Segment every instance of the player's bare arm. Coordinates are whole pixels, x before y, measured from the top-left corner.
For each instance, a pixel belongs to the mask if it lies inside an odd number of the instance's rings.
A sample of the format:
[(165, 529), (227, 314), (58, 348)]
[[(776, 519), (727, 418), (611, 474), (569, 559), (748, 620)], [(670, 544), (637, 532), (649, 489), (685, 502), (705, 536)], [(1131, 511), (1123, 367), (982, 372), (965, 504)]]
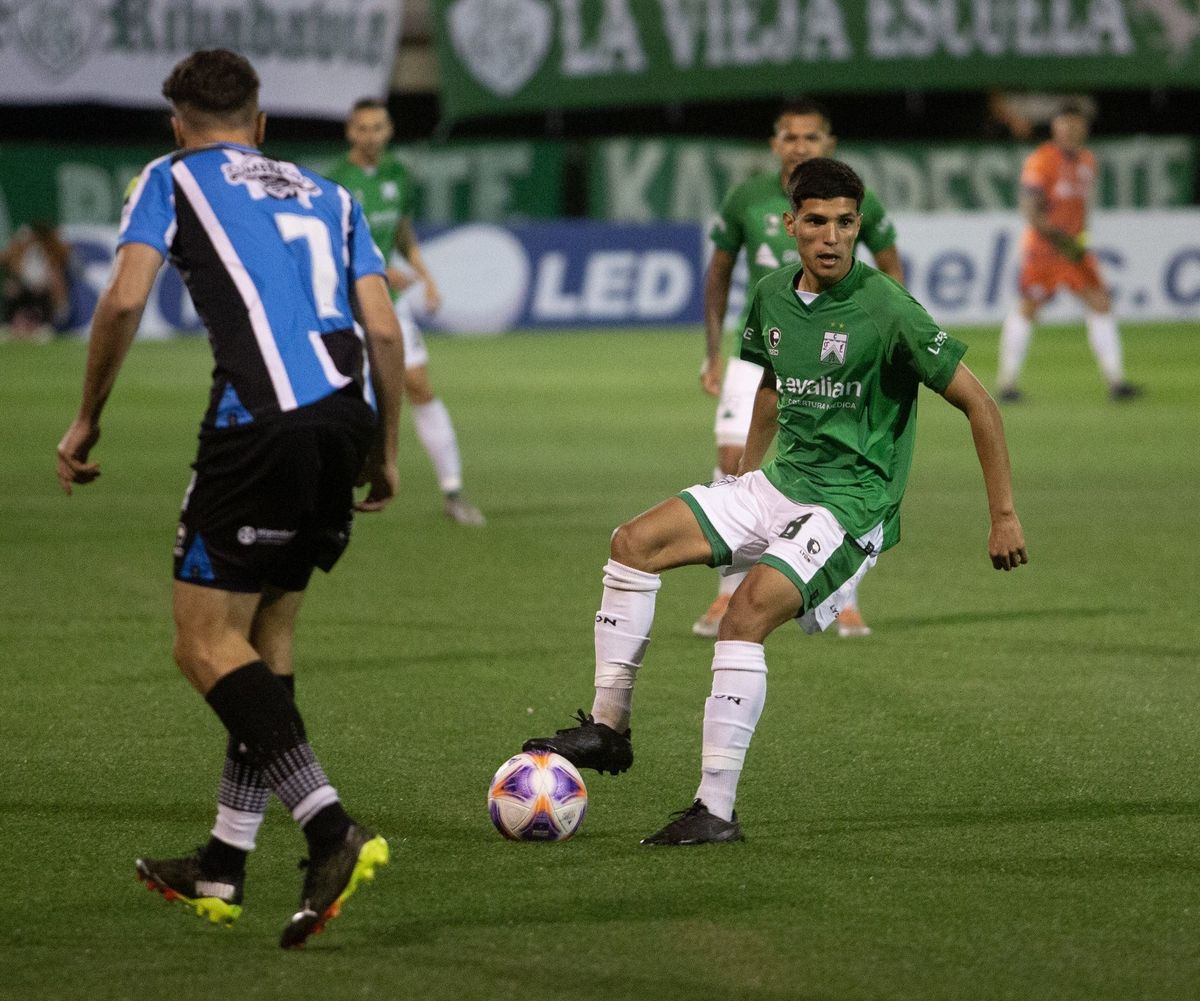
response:
[(720, 348), (724, 320), (736, 257), (725, 250), (715, 248), (706, 274), (704, 294), (705, 355), (700, 378), (702, 387), (708, 395), (719, 396), (721, 387), (721, 365)]
[(405, 217), (398, 222), (396, 233), (396, 248), (406, 260), (424, 286), (425, 308), (427, 312), (434, 313), (439, 309), (442, 301), (439, 289), (423, 258), (417, 237), (413, 228), (411, 218)]
[(984, 479), (991, 522), (988, 544), (990, 558), (995, 569), (1009, 571), (1028, 562), (1023, 530), (1015, 511), (1011, 481), (1011, 469), (1000, 411), (991, 396), (967, 367), (960, 362), (949, 384), (942, 394), (947, 401), (964, 413), (968, 420)]
[(362, 512), (374, 512), (382, 510), (396, 493), (398, 482), (397, 462), (400, 409), (404, 383), (404, 354), (402, 334), (393, 310), (385, 281), (378, 275), (366, 275), (356, 281), (355, 286), (371, 368), (371, 376), (379, 412), (378, 436), (364, 467), (360, 485), (369, 485), (367, 497), (355, 504), (355, 509)]
[(130, 242), (118, 250), (110, 283), (99, 298), (92, 322), (84, 381), (79, 412), (57, 447), (57, 475), (64, 492), (70, 496), (73, 483), (84, 484), (92, 482), (100, 475), (100, 464), (88, 461), (90, 452), (100, 438), (100, 417), (135, 334), (163, 258), (156, 249), (144, 244)]
[(743, 451), (738, 470), (739, 475), (761, 468), (768, 450), (778, 430), (778, 394), (775, 383), (775, 374), (766, 368), (756, 395), (746, 445)]
[(1028, 224), (1051, 243), (1059, 252), (1072, 261), (1077, 261), (1085, 255), (1086, 249), (1077, 238), (1049, 222), (1045, 194), (1040, 189), (1026, 186), (1022, 188), (1019, 198), (1020, 211)]
[(902, 260), (897, 247), (894, 245), (872, 253), (876, 268), (903, 285), (905, 280)]

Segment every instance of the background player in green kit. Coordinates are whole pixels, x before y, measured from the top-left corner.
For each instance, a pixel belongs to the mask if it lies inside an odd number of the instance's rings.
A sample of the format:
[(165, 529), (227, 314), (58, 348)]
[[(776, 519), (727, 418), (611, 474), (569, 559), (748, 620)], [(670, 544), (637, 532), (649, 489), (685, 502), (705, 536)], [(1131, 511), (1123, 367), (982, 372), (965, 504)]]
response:
[[(705, 705), (701, 781), (694, 803), (642, 844), (677, 845), (738, 841), (743, 835), (733, 805), (745, 755), (765, 701), (767, 672), (763, 643), (772, 631), (795, 617), (807, 633), (823, 630), (835, 620), (849, 590), (900, 536), (899, 511), (912, 458), (918, 389), (923, 383), (966, 414), (983, 474), (991, 523), (987, 547), (995, 569), (1011, 570), (1027, 561), (1023, 532), (1013, 506), (1009, 460), (999, 409), (961, 359), (966, 345), (946, 334), (900, 285), (853, 258), (864, 188), (851, 167), (822, 157), (799, 165), (789, 180), (790, 209), (782, 219), (801, 260), (762, 278), (753, 293), (740, 356), (763, 368), (739, 475), (688, 489), (623, 525), (612, 535), (600, 610), (595, 617), (596, 691), (591, 715), (579, 714), (579, 725), (526, 743), (525, 750), (552, 749), (578, 766), (620, 773), (633, 763), (629, 725), (635, 677), (648, 646), (661, 571), (696, 564), (750, 568), (730, 603), (714, 647), (712, 693)], [(774, 460), (759, 468), (777, 431), (780, 439)]]
[[(701, 385), (711, 396), (719, 396), (715, 426), (718, 459), (715, 479), (736, 472), (746, 440), (753, 402), (761, 372), (753, 363), (739, 359), (733, 349), (722, 378), (721, 342), (734, 266), (740, 251), (745, 248), (749, 275), (748, 292), (769, 272), (797, 261), (796, 248), (782, 221), (789, 207), (785, 183), (797, 165), (811, 158), (832, 156), (836, 143), (829, 115), (824, 106), (807, 98), (788, 103), (777, 116), (770, 147), (780, 164), (780, 173), (758, 174), (729, 191), (709, 234), (714, 246), (705, 286), (706, 357), (701, 372)], [(876, 194), (867, 189), (862, 206), (859, 239), (872, 254), (877, 268), (903, 284), (904, 277), (894, 228)], [(704, 637), (716, 637), (721, 617), (742, 576), (736, 573), (722, 577), (715, 601), (693, 625), (693, 632)], [(840, 636), (862, 636), (870, 632), (860, 614), (856, 594), (850, 594), (836, 625)], [(736, 328), (737, 335), (745, 328), (746, 307)]]
[(415, 280), (388, 260), (393, 250), (399, 252), (423, 286), (426, 309), (432, 313), (440, 307), (441, 295), (424, 261), (412, 227), (413, 191), (406, 167), (385, 151), (394, 131), (384, 102), (370, 98), (356, 101), (347, 120), (346, 136), (350, 146), (348, 156), (327, 175), (348, 189), (363, 206), (373, 239), (388, 262), (387, 277), (404, 339), (406, 367), (405, 386), (417, 434), (433, 464), (443, 494), (445, 515), (461, 525), (484, 525), (485, 518), (463, 493), (462, 464), (454, 426), (444, 402), (436, 397), (428, 376), (428, 353), (405, 293)]

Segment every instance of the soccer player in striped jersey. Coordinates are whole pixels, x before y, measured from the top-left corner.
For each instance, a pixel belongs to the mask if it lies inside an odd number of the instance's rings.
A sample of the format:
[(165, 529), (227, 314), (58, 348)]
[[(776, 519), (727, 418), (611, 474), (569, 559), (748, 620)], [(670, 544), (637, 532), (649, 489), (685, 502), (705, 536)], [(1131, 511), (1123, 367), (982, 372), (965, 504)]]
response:
[[(785, 183), (798, 164), (812, 158), (832, 156), (836, 145), (829, 114), (823, 105), (810, 99), (798, 99), (786, 105), (777, 116), (770, 146), (780, 166), (779, 173), (761, 174), (747, 179), (728, 193), (709, 234), (714, 249), (706, 277), (704, 300), (706, 352), (700, 378), (704, 391), (718, 398), (715, 431), (718, 458), (714, 479), (735, 474), (744, 447), (760, 371), (753, 363), (737, 358), (735, 348), (721, 372), (721, 342), (733, 271), (740, 250), (745, 249), (749, 276), (748, 293), (765, 274), (796, 261), (796, 248), (782, 221), (789, 209)], [(894, 227), (877, 196), (868, 188), (861, 208), (862, 222), (858, 238), (872, 254), (876, 267), (903, 285), (904, 277)], [(695, 635), (716, 637), (721, 618), (743, 575), (735, 572), (721, 578), (716, 599), (692, 627)], [(837, 635), (845, 637), (864, 636), (870, 632), (861, 614), (856, 593), (851, 594), (837, 622)], [(735, 329), (739, 337), (745, 326), (747, 304)]]
[[(344, 188), (292, 163), (270, 159), (259, 152), (266, 120), (258, 108), (258, 77), (247, 59), (225, 50), (203, 50), (181, 60), (164, 83), (179, 151), (151, 162), (135, 181), (124, 208), (112, 278), (94, 313), (80, 410), (57, 448), (58, 476), (66, 492), (101, 475), (90, 454), (100, 435), (100, 418), (162, 263), (169, 259), (179, 270), (208, 332), (215, 361), (210, 395), (176, 538), (173, 595), (176, 662), (227, 728), (228, 741), (210, 841), (192, 856), (137, 859), (138, 878), (215, 923), (231, 923), (241, 914), (245, 864), (273, 792), (301, 826), (310, 852), (298, 910), (282, 929), (281, 947), (301, 946), (388, 857), (388, 843), (350, 818), (312, 749), (294, 699), (293, 642), (297, 616), (313, 569), (330, 570), (348, 544), (352, 510), (379, 511), (395, 494), (398, 424), (403, 378), (403, 344), (384, 278), (384, 261), (372, 241), (361, 208)], [(353, 501), (356, 482), (370, 486), (362, 501)]]

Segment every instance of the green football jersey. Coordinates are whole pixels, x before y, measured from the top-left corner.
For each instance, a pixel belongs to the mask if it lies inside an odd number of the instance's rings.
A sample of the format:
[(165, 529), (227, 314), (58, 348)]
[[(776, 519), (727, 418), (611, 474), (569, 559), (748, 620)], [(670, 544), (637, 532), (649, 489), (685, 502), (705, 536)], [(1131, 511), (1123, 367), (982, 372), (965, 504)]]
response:
[[(799, 261), (794, 238), (789, 235), (783, 223), (783, 213), (791, 211), (789, 199), (782, 188), (779, 173), (757, 174), (732, 189), (723, 201), (709, 234), (713, 245), (735, 256), (745, 246), (749, 272), (748, 289), (753, 289), (762, 278), (776, 269)], [(867, 189), (861, 207), (862, 221), (858, 239), (873, 253), (889, 248), (897, 242), (895, 228), (875, 193)], [(749, 304), (748, 300), (738, 324), (738, 330), (744, 328)]]
[(779, 396), (777, 455), (764, 468), (765, 476), (785, 495), (800, 503), (818, 504), (832, 510), (851, 537), (860, 538), (882, 523), (886, 549), (900, 540), (899, 510), (910, 468), (915, 438), (917, 395), (921, 382), (940, 394), (948, 385), (967, 346), (944, 332), (906, 290), (876, 270), (856, 260), (845, 278), (806, 305), (793, 288), (802, 266), (794, 265), (772, 272), (755, 287), (741, 344), (741, 358), (773, 371)]
[(345, 158), (327, 175), (330, 179), (343, 186), (361, 203), (374, 242), (388, 261), (395, 246), (396, 235), (401, 219), (412, 215), (414, 208), (414, 193), (407, 169), (403, 163), (384, 153), (375, 169), (366, 169)]

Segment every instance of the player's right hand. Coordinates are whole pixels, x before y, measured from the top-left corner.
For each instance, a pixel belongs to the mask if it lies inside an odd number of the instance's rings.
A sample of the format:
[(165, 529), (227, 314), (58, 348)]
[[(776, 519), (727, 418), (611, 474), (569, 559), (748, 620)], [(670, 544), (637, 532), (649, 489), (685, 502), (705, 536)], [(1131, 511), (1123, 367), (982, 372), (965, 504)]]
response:
[(356, 512), (371, 513), (382, 511), (396, 494), (398, 487), (398, 470), (395, 461), (383, 461), (373, 456), (368, 458), (358, 481), (358, 486), (368, 485), (367, 495), (361, 500), (355, 502), (353, 506)]
[(1028, 563), (1028, 559), (1022, 527), (1015, 513), (993, 518), (989, 539), (989, 554), (994, 569), (1008, 571)]
[(56, 450), (58, 479), (63, 490), (68, 496), (72, 494), (72, 483), (88, 484), (100, 476), (100, 468), (98, 463), (86, 461), (90, 452), (100, 438), (100, 430), (98, 426), (77, 418), (70, 426), (58, 445)]
[(719, 356), (712, 356), (705, 359), (700, 372), (700, 380), (702, 388), (708, 395), (715, 397), (720, 396), (722, 378), (721, 365), (721, 360)]

